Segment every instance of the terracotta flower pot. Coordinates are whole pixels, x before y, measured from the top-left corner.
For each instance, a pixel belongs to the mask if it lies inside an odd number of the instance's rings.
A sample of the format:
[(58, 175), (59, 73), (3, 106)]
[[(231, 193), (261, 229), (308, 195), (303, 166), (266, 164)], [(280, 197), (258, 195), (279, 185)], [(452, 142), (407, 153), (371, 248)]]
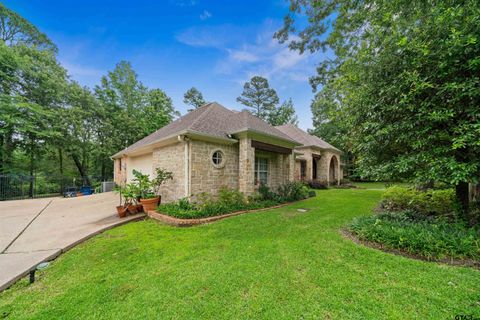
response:
[(117, 206), (116, 209), (117, 209), (117, 213), (120, 218), (122, 218), (126, 217), (127, 213), (127, 208), (126, 208), (123, 206)]
[(141, 205), (142, 203), (143, 209), (146, 213), (147, 212), (151, 210), (155, 210), (156, 208), (160, 203), (160, 201), (161, 197), (159, 195), (158, 197), (146, 199), (140, 199)]
[(134, 214), (136, 214), (138, 212), (137, 205), (131, 204), (129, 204), (127, 208), (129, 213)]

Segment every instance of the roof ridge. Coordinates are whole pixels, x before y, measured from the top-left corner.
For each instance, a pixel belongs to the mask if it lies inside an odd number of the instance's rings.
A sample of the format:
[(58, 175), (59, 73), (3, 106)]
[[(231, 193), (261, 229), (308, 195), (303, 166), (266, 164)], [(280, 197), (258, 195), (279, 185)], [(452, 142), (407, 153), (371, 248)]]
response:
[[(208, 114), (211, 112), (216, 103), (214, 102), (210, 102), (198, 108), (197, 109), (205, 107), (208, 110), (203, 111), (191, 124), (189, 127), (190, 129), (195, 127), (196, 124)], [(222, 107), (225, 109), (227, 108)]]

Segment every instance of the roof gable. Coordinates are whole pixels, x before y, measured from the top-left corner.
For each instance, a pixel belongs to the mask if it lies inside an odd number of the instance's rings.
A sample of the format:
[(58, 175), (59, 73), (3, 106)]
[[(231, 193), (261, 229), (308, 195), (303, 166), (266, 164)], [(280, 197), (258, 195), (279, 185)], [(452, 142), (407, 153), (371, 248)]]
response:
[(288, 136), (292, 139), (297, 141), (304, 146), (312, 146), (317, 147), (323, 149), (328, 149), (340, 152), (340, 150), (318, 137), (313, 135), (311, 135), (295, 126), (291, 124), (284, 125), (275, 127), (276, 128)]

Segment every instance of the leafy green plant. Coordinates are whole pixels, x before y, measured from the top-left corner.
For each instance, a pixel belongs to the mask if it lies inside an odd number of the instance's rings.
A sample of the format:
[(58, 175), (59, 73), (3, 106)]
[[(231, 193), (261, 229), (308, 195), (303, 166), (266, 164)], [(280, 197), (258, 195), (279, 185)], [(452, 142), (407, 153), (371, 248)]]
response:
[(133, 170), (134, 179), (133, 180), (137, 187), (138, 196), (143, 199), (154, 198), (158, 195), (160, 187), (165, 181), (173, 179), (173, 173), (160, 168), (156, 168), (156, 174), (155, 178), (151, 179), (150, 180), (149, 175), (143, 173), (137, 170)]
[(431, 219), (427, 217), (420, 219), (418, 215), (414, 214), (410, 211), (404, 212), (386, 212), (375, 215), (356, 218), (347, 228), (361, 239), (380, 243), (389, 248), (399, 249), (412, 254), (417, 254), (429, 259), (451, 258), (480, 260), (480, 229), (467, 227), (464, 223), (454, 222), (456, 223), (449, 222), (444, 219), (435, 218)]
[(297, 201), (302, 199), (306, 199), (308, 196), (309, 189), (308, 188), (305, 184), (299, 181), (292, 181), (284, 184), (278, 187), (277, 192), (280, 197), (284, 202)]
[(447, 216), (453, 216), (456, 210), (456, 200), (454, 191), (450, 189), (421, 191), (411, 188), (407, 188), (396, 186), (394, 186), (387, 189), (383, 195), (381, 204), (384, 209), (393, 211), (406, 210), (413, 210), (424, 215)]
[(316, 180), (308, 180), (307, 183), (310, 188), (315, 189), (328, 189), (328, 186), (326, 182), (324, 182)]

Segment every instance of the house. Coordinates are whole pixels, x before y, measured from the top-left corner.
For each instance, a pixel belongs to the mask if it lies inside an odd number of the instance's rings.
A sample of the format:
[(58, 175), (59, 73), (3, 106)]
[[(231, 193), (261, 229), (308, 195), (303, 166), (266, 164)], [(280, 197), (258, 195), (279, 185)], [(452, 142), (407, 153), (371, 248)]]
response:
[(341, 151), (323, 140), (306, 132), (291, 124), (284, 125), (275, 127), (293, 140), (302, 144), (294, 149), (296, 154), (295, 161), (295, 171), (294, 178), (298, 180), (317, 180), (331, 184), (339, 184), (343, 177), (343, 173), (340, 164), (340, 159)]
[[(174, 178), (161, 186), (162, 202), (168, 202), (205, 192), (216, 194), (222, 186), (238, 190), (247, 195), (254, 193), (259, 184), (263, 183), (273, 188), (295, 179), (324, 179), (332, 181), (340, 175), (340, 152), (320, 139), (314, 137), (292, 126), (274, 127), (247, 111), (238, 112), (229, 110), (214, 101), (192, 111), (112, 156), (114, 160), (114, 180), (119, 186), (133, 180), (132, 170), (136, 169), (151, 176), (157, 167), (173, 172)], [(334, 159), (335, 173), (331, 175), (321, 170), (329, 170), (330, 160)]]

